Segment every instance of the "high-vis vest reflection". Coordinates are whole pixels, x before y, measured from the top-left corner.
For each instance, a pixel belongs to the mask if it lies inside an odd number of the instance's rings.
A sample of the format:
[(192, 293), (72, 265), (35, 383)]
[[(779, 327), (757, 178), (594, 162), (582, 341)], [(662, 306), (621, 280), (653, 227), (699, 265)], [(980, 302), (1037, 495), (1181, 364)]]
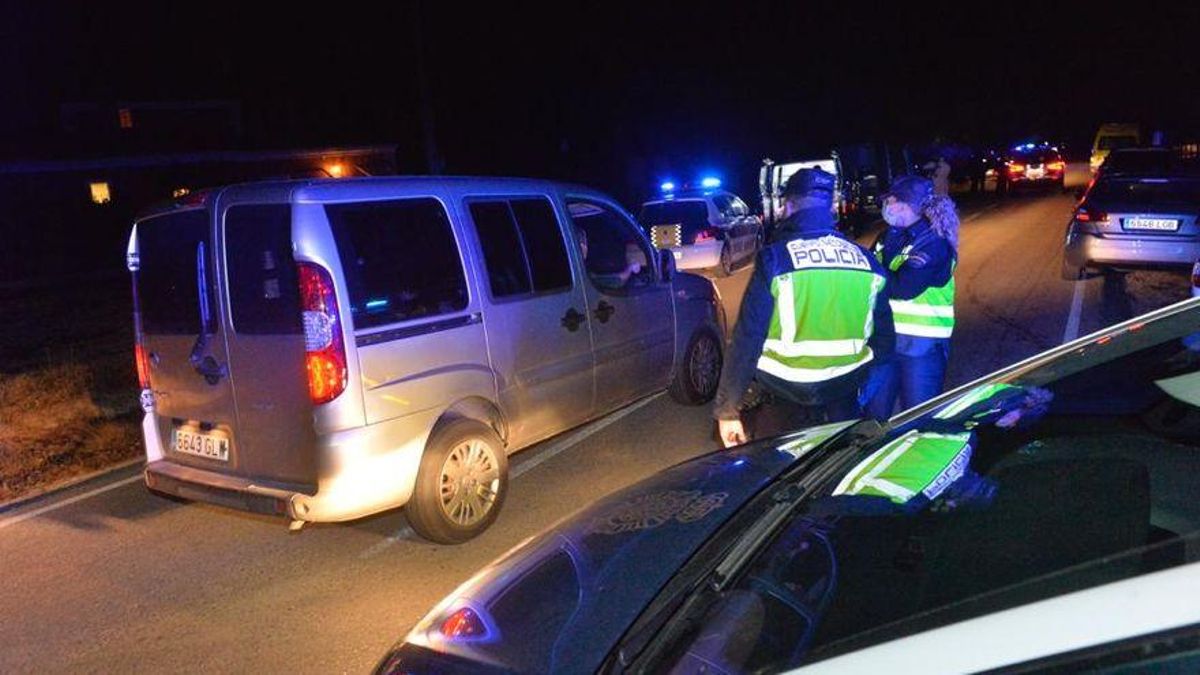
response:
[(774, 298), (774, 309), (766, 341), (757, 367), (761, 370), (786, 381), (804, 383), (821, 382), (850, 373), (871, 360), (874, 356), (867, 343), (873, 332), (873, 314), (878, 295), (886, 285), (886, 279), (874, 271), (866, 255), (858, 246), (839, 236), (830, 235), (814, 239), (796, 239), (785, 244), (792, 270), (783, 270), (771, 279), (771, 292)]
[[(952, 263), (950, 279), (945, 285), (938, 287), (930, 287), (919, 295), (909, 300), (890, 299), (896, 333), (905, 335), (935, 338), (951, 338), (954, 325), (955, 262)], [(895, 272), (899, 270), (911, 255), (913, 244), (908, 244), (887, 264), (890, 271)], [(881, 241), (876, 244), (875, 253), (880, 263), (884, 263), (883, 245)]]
[(971, 459), (973, 442), (972, 433), (940, 434), (913, 430), (883, 446), (860, 463), (846, 475), (835, 489), (833, 495), (859, 495), (885, 497), (898, 504), (906, 503), (920, 494), (931, 500), (964, 475)]

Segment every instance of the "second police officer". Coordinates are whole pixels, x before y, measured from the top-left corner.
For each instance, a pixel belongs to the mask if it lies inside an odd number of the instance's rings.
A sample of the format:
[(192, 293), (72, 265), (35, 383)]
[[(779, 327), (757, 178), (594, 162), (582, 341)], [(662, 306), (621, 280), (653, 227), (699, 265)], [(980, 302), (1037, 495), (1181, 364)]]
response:
[(756, 417), (755, 436), (767, 436), (821, 420), (832, 422), (857, 418), (862, 412), (859, 396), (871, 363), (887, 363), (892, 357), (894, 336), (885, 270), (870, 252), (837, 232), (831, 209), (835, 176), (818, 169), (801, 169), (790, 178), (783, 192), (782, 221), (771, 245), (760, 251), (740, 311), (714, 403), (721, 441), (727, 447), (747, 441), (750, 435), (743, 425), (739, 407), (753, 379), (770, 401)]
[(879, 365), (872, 377), (878, 382), (875, 394), (867, 405), (867, 413), (878, 419), (890, 418), (898, 399), (901, 409), (907, 409), (941, 393), (947, 366), (954, 322), (955, 268), (957, 262), (958, 220), (954, 205), (948, 196), (937, 194), (931, 180), (918, 176), (907, 176), (897, 180), (883, 199), (883, 216), (888, 225), (873, 247), (876, 259), (888, 270), (890, 299), (896, 334), (896, 357), (888, 364)]

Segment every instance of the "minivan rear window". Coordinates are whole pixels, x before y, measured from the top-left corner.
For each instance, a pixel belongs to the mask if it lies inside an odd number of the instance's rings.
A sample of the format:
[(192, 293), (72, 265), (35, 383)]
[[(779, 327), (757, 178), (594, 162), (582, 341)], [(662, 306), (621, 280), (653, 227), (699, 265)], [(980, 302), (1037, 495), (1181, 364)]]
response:
[(198, 251), (203, 251), (204, 276), (208, 284), (206, 291), (209, 308), (215, 307), (211, 290), (213, 281), (211, 255), (208, 249), (209, 233), (209, 213), (203, 209), (171, 213), (142, 220), (137, 225), (137, 242), (139, 261), (136, 282), (143, 331), (148, 334), (167, 335), (199, 335), (200, 329)]
[(234, 206), (227, 210), (225, 220), (225, 248), (229, 277), (229, 289), (234, 331), (241, 334), (300, 334), (302, 328), (296, 265), (292, 253), (291, 228), (291, 208), (287, 204)]
[(432, 198), (415, 198), (394, 201), (329, 204), (325, 208), (336, 242), (348, 289), (354, 326), (359, 329), (450, 313), (464, 309), (469, 301), (460, 254), (447, 213), (439, 201)]

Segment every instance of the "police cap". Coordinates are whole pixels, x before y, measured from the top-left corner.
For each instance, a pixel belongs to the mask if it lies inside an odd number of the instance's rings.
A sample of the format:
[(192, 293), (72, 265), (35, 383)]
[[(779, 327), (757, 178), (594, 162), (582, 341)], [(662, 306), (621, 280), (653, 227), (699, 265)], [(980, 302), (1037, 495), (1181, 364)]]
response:
[(932, 196), (934, 191), (934, 184), (928, 179), (920, 176), (910, 175), (899, 178), (894, 182), (889, 190), (884, 194), (883, 198), (893, 197), (918, 209), (922, 207)]
[(833, 175), (819, 168), (802, 168), (794, 173), (787, 182), (782, 193), (782, 197), (797, 197), (810, 196), (831, 198), (835, 187), (835, 179)]

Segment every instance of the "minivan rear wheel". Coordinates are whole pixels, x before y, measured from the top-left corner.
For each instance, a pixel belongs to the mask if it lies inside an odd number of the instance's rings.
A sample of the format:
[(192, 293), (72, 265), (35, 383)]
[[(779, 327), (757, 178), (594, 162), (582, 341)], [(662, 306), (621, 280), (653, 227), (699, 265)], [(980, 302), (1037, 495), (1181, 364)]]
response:
[(438, 543), (455, 544), (464, 542), (480, 534), (494, 522), (502, 506), (507, 492), (508, 478), (508, 463), (503, 443), (492, 428), (474, 420), (458, 419), (441, 426), (431, 435), (422, 458), (413, 494), (404, 510), (410, 525), (422, 537)]
[(685, 405), (700, 405), (709, 401), (714, 397), (719, 383), (723, 361), (722, 345), (715, 332), (709, 328), (701, 328), (691, 338), (668, 392), (674, 400)]

